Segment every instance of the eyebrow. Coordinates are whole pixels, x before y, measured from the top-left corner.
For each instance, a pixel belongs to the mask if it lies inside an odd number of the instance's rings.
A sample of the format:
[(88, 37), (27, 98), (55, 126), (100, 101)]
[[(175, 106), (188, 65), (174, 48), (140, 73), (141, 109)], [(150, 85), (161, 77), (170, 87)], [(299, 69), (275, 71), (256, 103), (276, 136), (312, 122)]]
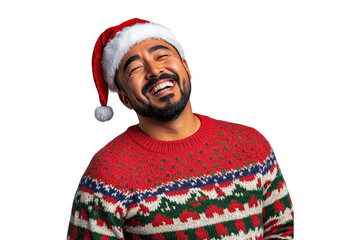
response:
[(134, 61), (141, 58), (140, 57), (140, 56), (136, 54), (136, 55), (131, 56), (125, 63), (123, 69), (123, 71), (125, 71), (129, 64)]
[(157, 50), (162, 49), (171, 50), (169, 48), (163, 45), (156, 45), (152, 47), (150, 47), (148, 51), (150, 52), (148, 53), (151, 53)]

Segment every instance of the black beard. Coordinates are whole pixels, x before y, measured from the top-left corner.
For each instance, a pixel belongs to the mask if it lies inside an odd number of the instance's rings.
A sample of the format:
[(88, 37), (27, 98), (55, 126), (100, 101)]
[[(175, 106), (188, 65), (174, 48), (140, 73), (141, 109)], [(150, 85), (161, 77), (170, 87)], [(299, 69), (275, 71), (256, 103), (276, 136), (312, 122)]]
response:
[[(182, 112), (186, 106), (189, 100), (191, 92), (191, 84), (189, 79), (189, 86), (187, 90), (185, 84), (186, 80), (184, 78), (182, 88), (179, 83), (178, 77), (177, 76), (173, 78), (179, 86), (180, 90), (181, 96), (180, 100), (176, 102), (173, 101), (174, 94), (172, 93), (164, 96), (160, 98), (160, 101), (169, 103), (167, 104), (169, 105), (163, 108), (160, 108), (152, 104), (149, 98), (144, 94), (148, 100), (148, 103), (146, 103), (137, 97), (137, 101), (141, 103), (142, 107), (138, 104), (134, 104), (129, 100), (135, 112), (143, 117), (147, 117), (155, 119), (159, 121), (167, 121), (174, 120), (179, 117)], [(145, 85), (144, 89), (148, 89)], [(168, 76), (165, 78), (169, 78)]]

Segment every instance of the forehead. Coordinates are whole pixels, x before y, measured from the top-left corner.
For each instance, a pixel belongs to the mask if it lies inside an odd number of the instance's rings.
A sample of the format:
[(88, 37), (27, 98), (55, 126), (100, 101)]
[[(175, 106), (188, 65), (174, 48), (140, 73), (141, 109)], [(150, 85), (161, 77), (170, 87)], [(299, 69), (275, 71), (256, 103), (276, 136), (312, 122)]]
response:
[(137, 44), (133, 45), (130, 49), (124, 56), (121, 61), (120, 67), (121, 66), (122, 66), (127, 59), (135, 55), (139, 55), (143, 53), (147, 53), (150, 49), (150, 48), (154, 46), (161, 45), (166, 47), (170, 49), (169, 50), (177, 54), (178, 53), (176, 49), (170, 44), (163, 40), (159, 39), (147, 39)]

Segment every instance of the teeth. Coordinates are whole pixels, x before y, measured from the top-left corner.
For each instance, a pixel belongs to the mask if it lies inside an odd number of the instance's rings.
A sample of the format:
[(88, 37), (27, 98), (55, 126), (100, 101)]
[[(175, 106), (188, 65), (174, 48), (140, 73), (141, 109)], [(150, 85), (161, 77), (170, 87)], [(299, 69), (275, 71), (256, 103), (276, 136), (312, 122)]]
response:
[(165, 88), (166, 87), (172, 87), (173, 85), (173, 83), (169, 81), (162, 83), (153, 88), (150, 93), (153, 95), (159, 91)]

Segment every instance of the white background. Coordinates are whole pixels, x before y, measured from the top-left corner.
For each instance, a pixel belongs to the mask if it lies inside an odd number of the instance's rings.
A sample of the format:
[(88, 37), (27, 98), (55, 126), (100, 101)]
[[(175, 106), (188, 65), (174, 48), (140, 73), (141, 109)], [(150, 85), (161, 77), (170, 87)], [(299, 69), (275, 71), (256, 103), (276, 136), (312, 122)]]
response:
[(137, 17), (160, 23), (170, 28), (183, 46), (192, 76), (193, 91), (191, 99), (194, 111), (215, 118), (253, 126), (265, 135), (275, 150), (293, 201), (295, 212), (295, 239), (358, 239), (359, 216), (358, 181), (360, 119), (359, 115), (360, 45), (360, 4), (356, 1), (238, 1), (125, 1), (13, 1), (0, 5), (1, 42), (0, 46), (1, 148), (1, 239), (65, 239), (73, 197), (81, 176), (94, 153), (129, 126), (137, 123), (136, 115), (122, 105), (115, 94), (111, 94), (109, 104), (116, 114), (110, 122), (102, 123), (96, 121), (92, 113), (99, 103), (91, 73), (91, 57), (94, 44), (101, 32), (130, 18)]

